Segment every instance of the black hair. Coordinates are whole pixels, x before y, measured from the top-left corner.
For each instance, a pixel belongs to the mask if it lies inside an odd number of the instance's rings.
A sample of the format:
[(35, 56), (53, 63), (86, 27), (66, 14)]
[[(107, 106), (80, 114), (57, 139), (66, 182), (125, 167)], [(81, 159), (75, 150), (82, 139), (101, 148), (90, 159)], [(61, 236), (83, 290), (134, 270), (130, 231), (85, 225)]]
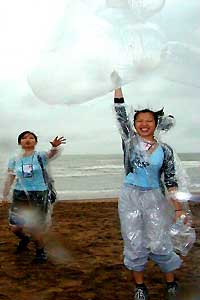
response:
[(20, 146), (21, 140), (22, 138), (23, 140), (23, 138), (26, 134), (30, 134), (33, 135), (34, 138), (36, 142), (38, 141), (37, 137), (33, 132), (29, 131), (25, 131), (21, 133), (18, 137), (18, 143)]
[(153, 111), (149, 109), (145, 108), (147, 109), (137, 110), (135, 110), (134, 119), (134, 126), (135, 124), (136, 119), (140, 112), (141, 113), (151, 113), (153, 116), (155, 121), (155, 125), (157, 126), (159, 118), (163, 116), (164, 114), (164, 108), (160, 109), (162, 110), (157, 111)]

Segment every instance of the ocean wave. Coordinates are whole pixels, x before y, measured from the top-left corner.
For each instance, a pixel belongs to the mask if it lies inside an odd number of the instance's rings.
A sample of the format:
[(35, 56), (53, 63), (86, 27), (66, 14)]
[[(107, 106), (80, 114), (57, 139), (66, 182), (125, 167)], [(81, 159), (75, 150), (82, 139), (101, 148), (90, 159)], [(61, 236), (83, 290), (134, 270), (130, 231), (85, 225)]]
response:
[(190, 186), (191, 187), (199, 188), (200, 191), (200, 183), (191, 183)]
[(74, 173), (68, 174), (58, 174), (60, 173), (56, 174), (57, 173), (52, 174), (54, 179), (56, 180), (56, 178), (71, 178), (88, 177), (97, 176), (110, 175), (110, 176), (114, 175), (118, 175), (122, 174), (123, 176), (122, 172), (93, 172), (88, 173), (86, 172), (80, 172), (82, 171)]
[(102, 190), (74, 190), (76, 191), (72, 190), (60, 190), (56, 192), (59, 194), (67, 194), (65, 193), (73, 194), (86, 193), (91, 194), (95, 193), (110, 192), (116, 192), (116, 189), (109, 189), (105, 190), (106, 189)]
[(187, 168), (196, 168), (200, 167), (200, 161), (184, 161), (182, 162), (184, 167)]
[(110, 165), (103, 165), (101, 166), (97, 165), (89, 166), (85, 166), (77, 168), (75, 169), (86, 170), (97, 170), (101, 169), (99, 170), (103, 169), (105, 170), (108, 169), (121, 169), (119, 170), (123, 169), (123, 166), (121, 165), (112, 165), (108, 164)]
[(57, 191), (58, 193), (58, 200), (73, 200), (86, 199), (90, 199), (107, 198), (118, 197), (119, 192), (120, 191), (115, 189), (112, 189), (108, 190), (92, 190), (94, 191), (88, 190), (70, 191)]

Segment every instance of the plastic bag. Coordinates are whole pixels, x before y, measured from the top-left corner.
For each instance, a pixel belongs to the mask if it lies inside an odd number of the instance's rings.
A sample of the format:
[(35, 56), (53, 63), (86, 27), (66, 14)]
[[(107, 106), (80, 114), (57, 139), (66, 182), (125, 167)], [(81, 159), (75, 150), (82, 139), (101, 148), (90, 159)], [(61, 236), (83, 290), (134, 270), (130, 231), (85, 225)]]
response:
[(183, 215), (171, 226), (170, 233), (174, 247), (174, 250), (184, 256), (186, 256), (193, 245), (196, 239), (196, 236), (194, 228), (193, 229), (190, 223), (191, 222), (184, 223), (184, 221), (186, 217), (187, 216)]

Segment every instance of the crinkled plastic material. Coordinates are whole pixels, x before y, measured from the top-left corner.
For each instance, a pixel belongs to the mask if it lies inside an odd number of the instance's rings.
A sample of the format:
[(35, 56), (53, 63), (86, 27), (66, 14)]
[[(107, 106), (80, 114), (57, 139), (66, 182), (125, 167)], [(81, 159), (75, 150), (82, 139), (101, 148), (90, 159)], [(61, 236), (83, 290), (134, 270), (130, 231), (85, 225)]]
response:
[(173, 153), (174, 157), (176, 173), (176, 175), (178, 182), (178, 188), (175, 192), (174, 197), (180, 202), (188, 202), (191, 198), (192, 195), (191, 194), (189, 190), (190, 180), (190, 179), (179, 157), (175, 151)]
[[(154, 70), (160, 65), (160, 55), (163, 48), (166, 43), (166, 39), (165, 36), (157, 25), (149, 23), (144, 24), (139, 24), (132, 26), (130, 24), (121, 28), (119, 27), (118, 29), (121, 47), (120, 51), (122, 55), (119, 55), (118, 59), (119, 63), (123, 56), (125, 56), (124, 63), (125, 64), (132, 66), (133, 70), (138, 73), (141, 73)], [(123, 75), (115, 68), (116, 70), (123, 79)]]
[[(74, 104), (83, 103), (104, 95), (114, 88), (110, 79), (110, 75), (113, 70), (117, 71), (122, 79), (122, 85), (137, 80), (144, 72), (151, 71), (158, 67), (160, 63), (160, 55), (165, 43), (165, 39), (158, 27), (152, 24), (139, 24), (135, 26), (127, 26), (115, 27), (99, 18), (93, 18), (89, 14), (87, 19), (82, 17), (84, 25), (77, 25), (75, 29), (80, 31), (78, 35), (74, 37), (74, 41), (70, 44), (63, 45), (63, 47), (42, 54), (35, 65), (30, 71), (28, 75), (28, 82), (34, 93), (38, 98), (50, 104)], [(74, 30), (72, 24), (70, 29)]]
[(48, 230), (52, 223), (51, 217), (52, 213), (52, 208), (49, 204), (47, 211), (45, 215), (41, 214), (41, 211), (34, 207), (17, 209), (15, 208), (9, 210), (9, 221), (11, 225), (15, 225), (22, 226), (26, 229), (30, 231), (36, 230), (45, 232), (48, 231)]
[(166, 79), (180, 83), (185, 84), (199, 88), (200, 88), (199, 74), (200, 64), (200, 48), (196, 48), (186, 44), (178, 42), (168, 42), (161, 52), (161, 68), (162, 72), (161, 73)]
[[(114, 89), (109, 75), (115, 70), (119, 73), (122, 79), (122, 85), (135, 81), (145, 72), (152, 71), (159, 66), (160, 62), (161, 52), (166, 42), (164, 35), (158, 27), (154, 24), (140, 22), (142, 17), (143, 20), (161, 9), (164, 4), (165, 0), (137, 1), (126, 1), (77, 0), (79, 1), (70, 2), (65, 11), (55, 34), (58, 38), (53, 38), (50, 49), (49, 46), (38, 54), (28, 72), (27, 79), (30, 87), (35, 95), (41, 100), (49, 104), (76, 104), (83, 103), (104, 95)], [(133, 16), (135, 12), (138, 17), (134, 18)], [(127, 14), (131, 16), (129, 19)]]
[[(164, 155), (161, 170), (161, 177), (158, 172), (159, 187), (155, 188), (155, 177), (156, 167), (152, 158), (152, 153), (147, 150), (148, 143), (141, 138), (134, 130), (133, 125), (133, 116), (132, 111), (128, 116), (125, 104), (115, 104), (115, 111), (119, 130), (121, 134), (124, 153), (124, 166), (127, 177), (136, 175), (136, 181), (139, 176), (142, 183), (141, 187), (133, 186), (130, 193), (130, 185), (122, 188), (120, 198), (119, 210), (121, 217), (122, 231), (124, 236), (124, 240), (128, 241), (125, 248), (129, 247), (128, 244), (134, 245), (137, 254), (145, 247), (157, 254), (163, 254), (171, 251), (171, 246), (182, 255), (186, 255), (193, 245), (195, 238), (195, 231), (192, 227), (192, 215), (188, 203), (191, 197), (188, 187), (188, 177), (178, 157), (170, 147), (159, 139), (157, 140), (158, 144), (162, 149)], [(179, 201), (186, 217), (184, 225), (182, 218), (173, 223), (174, 217), (174, 209), (172, 203), (173, 200)], [(167, 121), (159, 130), (164, 132), (171, 129)], [(155, 241), (147, 246), (147, 241), (155, 238), (156, 237)], [(170, 193), (166, 190), (173, 188)], [(131, 255), (128, 249), (127, 256)], [(149, 232), (149, 228), (154, 228), (150, 231)]]
[(129, 21), (135, 22), (134, 21), (140, 22), (138, 21), (144, 21), (160, 11), (163, 7), (165, 4), (165, 0), (110, 0), (82, 0), (82, 3), (86, 4), (88, 7), (88, 9), (94, 12), (98, 15), (104, 15), (112, 14), (113, 18), (111, 18), (111, 20), (115, 19), (115, 15), (121, 12), (124, 16), (124, 18), (129, 18)]
[(151, 252), (158, 254), (167, 254), (171, 252), (173, 248), (169, 234), (169, 230), (172, 219), (172, 212), (168, 201), (165, 201), (162, 192), (158, 189), (148, 191), (139, 187), (123, 186), (120, 194), (119, 211), (122, 228), (122, 235), (127, 245), (126, 251), (135, 252), (130, 254), (132, 258), (140, 253), (141, 249), (146, 248)]
[(182, 215), (171, 227), (170, 231), (170, 235), (172, 239), (172, 241), (175, 251), (179, 253), (184, 256), (186, 256), (193, 245), (196, 239), (196, 235), (195, 230), (193, 227), (192, 228), (190, 222), (188, 222), (185, 224), (184, 225), (184, 220), (186, 216)]
[(175, 120), (174, 117), (169, 115), (170, 116), (164, 116), (159, 118), (156, 130), (157, 132), (161, 131), (165, 131), (166, 132), (172, 128), (175, 124)]
[(108, 0), (106, 1), (108, 9), (109, 8), (122, 9), (126, 10), (126, 13), (129, 13), (129, 16), (132, 16), (132, 19), (136, 19), (138, 21), (143, 21), (150, 17), (161, 10), (165, 4), (165, 0), (116, 0)]

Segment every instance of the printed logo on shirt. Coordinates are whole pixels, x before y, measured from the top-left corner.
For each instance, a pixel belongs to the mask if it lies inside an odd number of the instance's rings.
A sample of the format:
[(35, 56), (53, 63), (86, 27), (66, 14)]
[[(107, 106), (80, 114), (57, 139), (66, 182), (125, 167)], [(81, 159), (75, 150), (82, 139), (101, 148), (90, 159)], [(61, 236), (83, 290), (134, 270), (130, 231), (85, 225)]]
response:
[(23, 177), (25, 178), (29, 178), (33, 176), (33, 165), (31, 164), (24, 164), (22, 165)]

